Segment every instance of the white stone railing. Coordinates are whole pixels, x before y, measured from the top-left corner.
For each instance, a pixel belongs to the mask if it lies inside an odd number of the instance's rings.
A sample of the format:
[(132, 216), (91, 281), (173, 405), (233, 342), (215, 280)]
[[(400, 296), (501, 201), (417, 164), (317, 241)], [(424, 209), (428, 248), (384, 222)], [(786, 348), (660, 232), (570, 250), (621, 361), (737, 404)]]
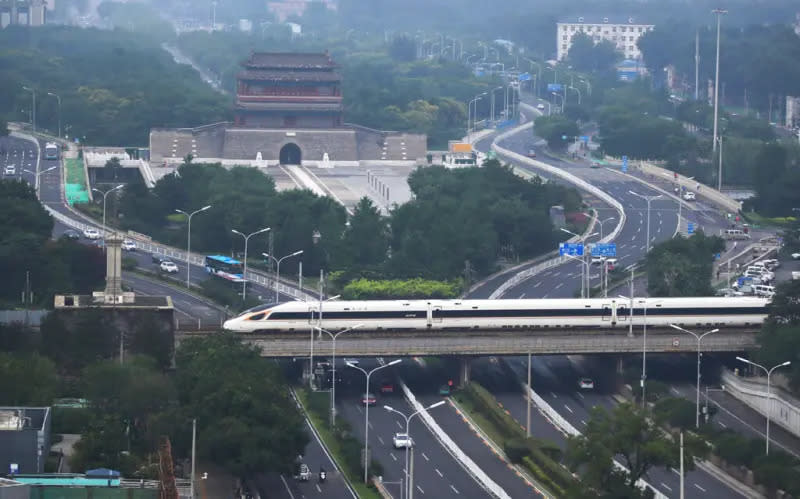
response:
[(800, 436), (800, 400), (796, 399), (773, 384), (771, 385), (772, 401), (770, 405), (766, 391), (766, 382), (764, 377), (745, 378), (736, 375), (725, 368), (722, 374), (722, 383), (725, 391), (766, 417), (769, 408), (770, 420), (796, 436)]

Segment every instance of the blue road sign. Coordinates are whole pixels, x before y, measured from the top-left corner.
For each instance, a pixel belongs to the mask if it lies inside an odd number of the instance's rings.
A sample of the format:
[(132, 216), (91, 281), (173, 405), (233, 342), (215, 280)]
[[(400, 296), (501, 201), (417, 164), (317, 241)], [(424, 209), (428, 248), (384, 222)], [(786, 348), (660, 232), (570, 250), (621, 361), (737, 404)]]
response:
[(597, 243), (590, 246), (590, 251), (592, 256), (611, 257), (616, 257), (616, 243)]
[(521, 81), (527, 81), (531, 80), (531, 75), (528, 73), (522, 73), (518, 75), (518, 80)]
[(568, 135), (562, 135), (562, 140), (566, 141), (568, 137), (566, 136)]
[(628, 168), (628, 157), (626, 156), (622, 156), (622, 172), (627, 172)]
[(563, 87), (561, 84), (553, 83), (551, 83), (547, 85), (547, 90), (550, 92), (558, 92), (562, 91)]
[(688, 222), (687, 225), (687, 233), (691, 235), (692, 234), (694, 233), (695, 228), (694, 223), (690, 222)]
[(584, 245), (581, 243), (563, 243), (563, 242), (559, 244), (559, 255), (581, 256), (585, 255), (584, 254)]
[(589, 136), (580, 136), (580, 140), (585, 143), (588, 143), (590, 138)]

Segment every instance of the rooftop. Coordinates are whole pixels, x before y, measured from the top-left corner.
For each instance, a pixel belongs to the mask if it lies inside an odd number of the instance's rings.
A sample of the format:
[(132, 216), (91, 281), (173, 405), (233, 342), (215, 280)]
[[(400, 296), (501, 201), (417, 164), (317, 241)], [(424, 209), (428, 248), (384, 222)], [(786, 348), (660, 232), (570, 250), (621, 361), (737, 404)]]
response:
[(248, 69), (299, 69), (303, 70), (314, 69), (323, 69), (330, 70), (337, 67), (328, 53), (283, 53), (253, 52), (248, 59), (241, 64)]
[(559, 18), (558, 24), (615, 24), (620, 25), (624, 24), (633, 25), (653, 25), (632, 16), (616, 15), (603, 16), (599, 15), (589, 15), (585, 16), (572, 16), (560, 19)]
[(25, 429), (42, 429), (50, 409), (49, 407), (0, 407), (0, 431), (17, 431)]
[(341, 76), (337, 73), (330, 71), (295, 71), (257, 70), (246, 70), (237, 74), (237, 78), (241, 80), (258, 80), (291, 81), (296, 82), (303, 81), (326, 82), (337, 82), (341, 80)]

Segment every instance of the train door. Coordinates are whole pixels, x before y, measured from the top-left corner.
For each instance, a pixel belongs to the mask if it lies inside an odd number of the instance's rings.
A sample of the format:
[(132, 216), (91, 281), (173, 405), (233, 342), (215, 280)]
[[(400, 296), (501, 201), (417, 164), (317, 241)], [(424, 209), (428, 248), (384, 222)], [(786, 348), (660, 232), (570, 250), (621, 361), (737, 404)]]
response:
[(614, 313), (613, 307), (611, 303), (604, 303), (600, 306), (602, 307), (601, 314), (601, 321), (605, 322), (611, 321), (613, 326), (615, 321), (613, 315), (613, 311)]
[(629, 322), (630, 318), (630, 308), (626, 305), (621, 303), (617, 305), (615, 312), (616, 321), (620, 322), (625, 323)]
[(308, 320), (310, 325), (319, 326), (319, 309), (318, 305), (310, 305), (309, 308)]
[(434, 305), (431, 307), (432, 323), (436, 324), (438, 323), (442, 323), (442, 307), (439, 305)]

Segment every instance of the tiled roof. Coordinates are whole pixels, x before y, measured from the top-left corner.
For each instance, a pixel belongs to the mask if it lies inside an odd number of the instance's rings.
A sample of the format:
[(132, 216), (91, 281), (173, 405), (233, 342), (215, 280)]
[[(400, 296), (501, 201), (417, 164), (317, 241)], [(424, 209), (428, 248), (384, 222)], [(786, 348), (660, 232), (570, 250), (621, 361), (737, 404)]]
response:
[(337, 82), (341, 80), (341, 76), (337, 73), (332, 71), (285, 71), (263, 70), (246, 70), (237, 74), (237, 79), (241, 80), (276, 81), (299, 82), (303, 81), (326, 82)]
[(336, 67), (336, 65), (327, 53), (279, 53), (253, 52), (248, 60), (244, 61), (241, 65), (250, 68), (292, 69), (290, 68), (306, 69), (323, 68), (328, 69)]

